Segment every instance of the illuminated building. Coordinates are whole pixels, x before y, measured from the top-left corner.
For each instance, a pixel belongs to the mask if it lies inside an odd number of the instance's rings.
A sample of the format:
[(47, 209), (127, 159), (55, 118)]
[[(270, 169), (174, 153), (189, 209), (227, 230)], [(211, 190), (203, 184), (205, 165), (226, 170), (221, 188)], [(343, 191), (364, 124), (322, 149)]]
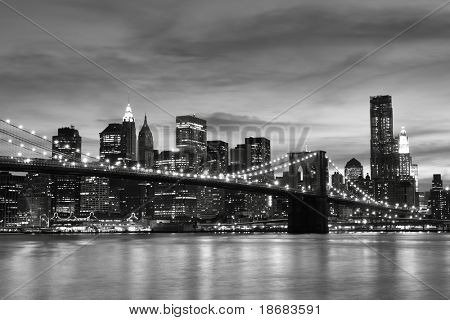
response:
[(239, 171), (247, 169), (249, 165), (250, 157), (250, 151), (245, 144), (240, 144), (230, 150), (230, 159), (229, 170), (231, 173), (235, 173)]
[(411, 174), (414, 178), (415, 182), (415, 188), (416, 192), (419, 192), (419, 171), (418, 164), (412, 164), (411, 169)]
[(370, 114), (371, 136), (370, 144), (371, 146), (371, 175), (374, 182), (375, 199), (385, 201), (389, 199), (389, 186), (397, 177), (397, 158), (396, 154), (397, 144), (393, 134), (393, 117), (392, 100), (391, 96), (376, 96), (370, 97)]
[[(194, 186), (174, 186), (164, 183), (154, 183), (154, 214), (155, 218), (167, 218), (175, 220), (182, 219), (186, 216), (194, 216), (197, 203), (197, 191), (198, 187)], [(163, 171), (187, 171), (190, 167), (189, 155), (181, 153), (180, 151), (162, 151), (159, 155), (155, 169)]]
[(147, 123), (147, 118), (145, 114), (144, 123), (139, 133), (138, 138), (138, 162), (142, 167), (147, 168), (154, 168), (154, 159), (153, 138), (152, 133)]
[(19, 176), (15, 176), (10, 173), (6, 172), (0, 172), (0, 227), (14, 227), (18, 226), (19, 220), (18, 213), (18, 206), (19, 196), (22, 191), (23, 187), (23, 183), (24, 177)]
[[(80, 206), (80, 178), (78, 177), (65, 175), (67, 176), (53, 176), (51, 185), (52, 205), (52, 213), (55, 218), (62, 218), (75, 217), (79, 214)], [(72, 161), (81, 162), (81, 137), (78, 131), (72, 126), (58, 129), (58, 136), (53, 136), (52, 143), (52, 157), (62, 162), (68, 162)]]
[(136, 155), (136, 134), (135, 121), (130, 104), (128, 103), (123, 119), (122, 128), (122, 135), (121, 139), (122, 151), (124, 158), (125, 163), (128, 164), (135, 162), (137, 160)]
[(430, 191), (430, 195), (429, 202), (430, 200), (431, 217), (434, 219), (440, 219), (438, 220), (444, 219), (446, 208), (446, 197), (445, 192), (443, 188), (443, 184), (442, 179), (440, 174), (433, 174), (432, 187)]
[(257, 166), (266, 163), (270, 162), (271, 158), (271, 151), (270, 140), (266, 138), (262, 137), (250, 137), (245, 139), (245, 144), (250, 151), (250, 155), (249, 164), (251, 166)]
[(388, 188), (391, 202), (395, 203), (404, 204), (410, 206), (414, 205), (417, 206), (419, 205), (416, 193), (416, 181), (412, 173), (412, 159), (410, 154), (409, 141), (405, 128), (403, 126), (397, 140), (397, 170), (398, 170), (396, 179), (393, 180)]
[(101, 161), (105, 161), (114, 164), (119, 161), (123, 161), (125, 156), (122, 149), (122, 124), (112, 123), (107, 126), (100, 134), (100, 157)]
[(210, 174), (216, 175), (221, 174), (226, 174), (228, 170), (228, 143), (218, 140), (213, 141), (207, 141), (207, 166)]
[(354, 183), (358, 181), (363, 175), (363, 166), (357, 159), (353, 158), (345, 164), (345, 175), (348, 180)]
[[(226, 193), (223, 189), (207, 187), (198, 187), (197, 207), (198, 217), (203, 220), (212, 220), (219, 217), (222, 218), (225, 216), (225, 199)], [(211, 175), (227, 174), (228, 168), (228, 143), (218, 140), (213, 141), (207, 141), (207, 163), (208, 173)]]
[(109, 179), (102, 177), (83, 177), (81, 182), (80, 199), (80, 213), (79, 217), (83, 218), (87, 218), (92, 214), (95, 216), (103, 215), (104, 216), (108, 214), (109, 206)]
[(194, 115), (192, 116), (189, 115), (185, 116), (176, 116), (176, 145), (181, 154), (186, 155), (189, 160), (189, 166), (186, 171), (193, 172), (202, 172), (206, 161), (207, 153), (207, 124), (205, 120), (198, 118)]
[(48, 220), (51, 216), (51, 194), (50, 190), (51, 180), (51, 176), (46, 174), (32, 173), (28, 173), (25, 178), (23, 189), (24, 210), (22, 211), (29, 213), (30, 223), (31, 226), (42, 227), (47, 227)]
[(403, 126), (398, 138), (398, 152), (399, 160), (398, 171), (398, 175), (401, 180), (409, 180), (411, 177), (411, 169), (412, 163), (409, 148), (409, 140), (404, 127)]
[(225, 190), (219, 188), (203, 187), (199, 187), (197, 201), (197, 215), (199, 219), (206, 220), (212, 220), (218, 218), (225, 218), (225, 198), (226, 194)]
[[(249, 137), (245, 139), (245, 145), (249, 153), (248, 164), (250, 168), (270, 163), (271, 159), (271, 148), (269, 139), (262, 137)], [(272, 196), (268, 195), (248, 193), (247, 196), (247, 209), (251, 210), (251, 215), (256, 219), (263, 219), (268, 217), (271, 213), (273, 208), (272, 205)], [(274, 179), (274, 175), (272, 171), (268, 170), (269, 172), (253, 177), (250, 179), (261, 182), (269, 182)], [(270, 169), (270, 165), (266, 165), (263, 169)]]
[(187, 156), (178, 151), (171, 151), (165, 150), (160, 153), (156, 162), (155, 168), (162, 171), (184, 171), (188, 168), (189, 164), (189, 160)]

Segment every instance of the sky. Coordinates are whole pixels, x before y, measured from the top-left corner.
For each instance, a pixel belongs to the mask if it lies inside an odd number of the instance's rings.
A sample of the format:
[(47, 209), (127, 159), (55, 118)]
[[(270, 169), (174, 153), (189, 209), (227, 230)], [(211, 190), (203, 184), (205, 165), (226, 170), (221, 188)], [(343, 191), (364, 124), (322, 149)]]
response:
[[(127, 1), (105, 0), (6, 0), (20, 15), (0, 2), (0, 91), (1, 117), (48, 136), (56, 134), (58, 127), (74, 125), (83, 137), (83, 151), (98, 155), (100, 133), (110, 122), (121, 122), (129, 94), (138, 129), (146, 114), (154, 135), (155, 147), (161, 150), (175, 148), (175, 115), (194, 114), (208, 121), (209, 139), (225, 139), (232, 147), (251, 135), (261, 135), (272, 139), (272, 157), (291, 151), (299, 151), (307, 145), (310, 150), (324, 150), (341, 167), (354, 156), (369, 170), (370, 157), (369, 96), (389, 94), (393, 97), (395, 135), (404, 125), (408, 133), (413, 161), (419, 164), (421, 189), (429, 188), (433, 173), (441, 173), (450, 184), (449, 110), (450, 104), (450, 4), (285, 113), (286, 109), (446, 1), (440, 0), (379, 0), (375, 1), (345, 0), (226, 0), (133, 0)], [(63, 41), (65, 46), (32, 24), (24, 16)], [(68, 45), (87, 57), (90, 61), (71, 50)]]

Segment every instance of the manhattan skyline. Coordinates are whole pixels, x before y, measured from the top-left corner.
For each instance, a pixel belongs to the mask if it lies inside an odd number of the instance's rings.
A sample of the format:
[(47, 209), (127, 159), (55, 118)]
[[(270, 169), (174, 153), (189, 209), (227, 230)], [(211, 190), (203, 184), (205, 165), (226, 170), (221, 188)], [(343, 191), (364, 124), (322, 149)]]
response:
[[(443, 1), (383, 1), (375, 7), (353, 1), (339, 1), (339, 6), (320, 1), (243, 1), (224, 4), (217, 1), (162, 1), (123, 3), (119, 2), (43, 1), (38, 4), (14, 1), (15, 8), (77, 49), (143, 94), (153, 99), (172, 115), (195, 113), (211, 125), (232, 124), (261, 126), (306, 94), (438, 6)], [(273, 126), (311, 127), (307, 143), (313, 149), (323, 149), (342, 166), (354, 156), (362, 162), (367, 174), (370, 155), (369, 96), (388, 94), (393, 96), (395, 136), (404, 125), (409, 135), (412, 155), (419, 166), (421, 189), (428, 189), (433, 173), (442, 173), (444, 181), (450, 178), (447, 137), (450, 133), (444, 112), (449, 100), (450, 65), (448, 55), (449, 9), (445, 8), (348, 73), (274, 121)], [(59, 127), (74, 124), (83, 137), (83, 151), (98, 155), (98, 134), (111, 122), (120, 122), (129, 89), (111, 78), (4, 6), (0, 13), (4, 43), (0, 49), (2, 116), (49, 136), (53, 135)], [(142, 125), (146, 112), (151, 129), (155, 124), (175, 127), (175, 118), (159, 110), (146, 100), (132, 93), (131, 102), (139, 129)], [(161, 137), (154, 136), (156, 150), (172, 149), (175, 145), (160, 145)], [(272, 153), (274, 157), (286, 152), (285, 145), (280, 148), (274, 143)], [(241, 141), (226, 141), (234, 146)], [(172, 136), (165, 141), (176, 141)]]

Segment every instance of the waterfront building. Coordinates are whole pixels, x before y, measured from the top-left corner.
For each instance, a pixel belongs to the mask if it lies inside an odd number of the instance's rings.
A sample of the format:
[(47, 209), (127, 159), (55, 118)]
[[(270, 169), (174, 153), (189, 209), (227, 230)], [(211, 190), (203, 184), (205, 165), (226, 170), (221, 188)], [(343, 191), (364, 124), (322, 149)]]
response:
[(432, 187), (430, 191), (430, 195), (429, 199), (430, 205), (431, 217), (434, 219), (440, 219), (438, 220), (444, 219), (445, 214), (446, 210), (446, 198), (445, 191), (443, 187), (443, 182), (440, 174), (433, 174)]
[[(54, 218), (63, 218), (76, 217), (80, 211), (80, 178), (67, 175), (62, 176), (53, 176), (51, 184), (51, 200), (52, 214)], [(82, 140), (78, 131), (72, 126), (58, 129), (58, 135), (52, 137), (52, 157), (62, 162), (69, 162), (73, 161), (77, 162), (81, 162), (81, 146)]]
[(0, 226), (4, 228), (11, 227), (17, 227), (19, 223), (19, 213), (18, 209), (19, 203), (19, 195), (21, 194), (23, 187), (24, 177), (20, 176), (16, 176), (8, 172), (0, 172)]
[(91, 216), (94, 216), (98, 218), (104, 217), (108, 215), (109, 207), (109, 195), (110, 197), (109, 179), (104, 177), (94, 177), (83, 177), (81, 181), (80, 198), (80, 218), (87, 218)]

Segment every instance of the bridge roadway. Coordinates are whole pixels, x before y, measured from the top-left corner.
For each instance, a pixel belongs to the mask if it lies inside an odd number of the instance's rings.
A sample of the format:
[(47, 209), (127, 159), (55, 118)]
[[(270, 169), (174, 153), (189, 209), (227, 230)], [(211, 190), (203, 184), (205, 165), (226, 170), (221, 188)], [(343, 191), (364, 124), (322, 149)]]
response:
[[(98, 163), (64, 162), (51, 159), (12, 157), (0, 156), (0, 171), (25, 172), (59, 175), (86, 176), (94, 176), (121, 179), (126, 179), (147, 182), (159, 182), (184, 185), (205, 186), (232, 190), (283, 196), (288, 198), (290, 202), (289, 224), (291, 233), (328, 233), (328, 214), (327, 203), (331, 202), (356, 207), (384, 210), (390, 209), (380, 204), (359, 201), (328, 195), (319, 195), (313, 192), (306, 192), (299, 189), (250, 182), (235, 178), (215, 177), (207, 177), (202, 175), (171, 172), (164, 172), (142, 169), (137, 169), (109, 166)], [(399, 207), (396, 211), (403, 211)]]
[[(207, 177), (202, 175), (170, 172), (164, 173), (157, 171), (141, 169), (135, 170), (128, 168), (117, 167), (102, 165), (98, 163), (61, 162), (51, 159), (11, 157), (0, 156), (0, 171), (25, 172), (30, 172), (48, 174), (82, 176), (94, 176), (121, 179), (126, 179), (147, 182), (159, 182), (184, 185), (205, 186), (232, 190), (283, 196), (296, 195), (301, 196), (316, 197), (320, 196), (312, 192), (305, 192), (300, 189), (290, 188), (279, 186), (255, 183), (236, 178), (231, 178)], [(384, 205), (354, 200), (337, 196), (327, 196), (334, 203), (352, 206), (362, 205), (366, 207), (380, 208), (387, 209)], [(403, 210), (401, 207), (396, 210)]]

